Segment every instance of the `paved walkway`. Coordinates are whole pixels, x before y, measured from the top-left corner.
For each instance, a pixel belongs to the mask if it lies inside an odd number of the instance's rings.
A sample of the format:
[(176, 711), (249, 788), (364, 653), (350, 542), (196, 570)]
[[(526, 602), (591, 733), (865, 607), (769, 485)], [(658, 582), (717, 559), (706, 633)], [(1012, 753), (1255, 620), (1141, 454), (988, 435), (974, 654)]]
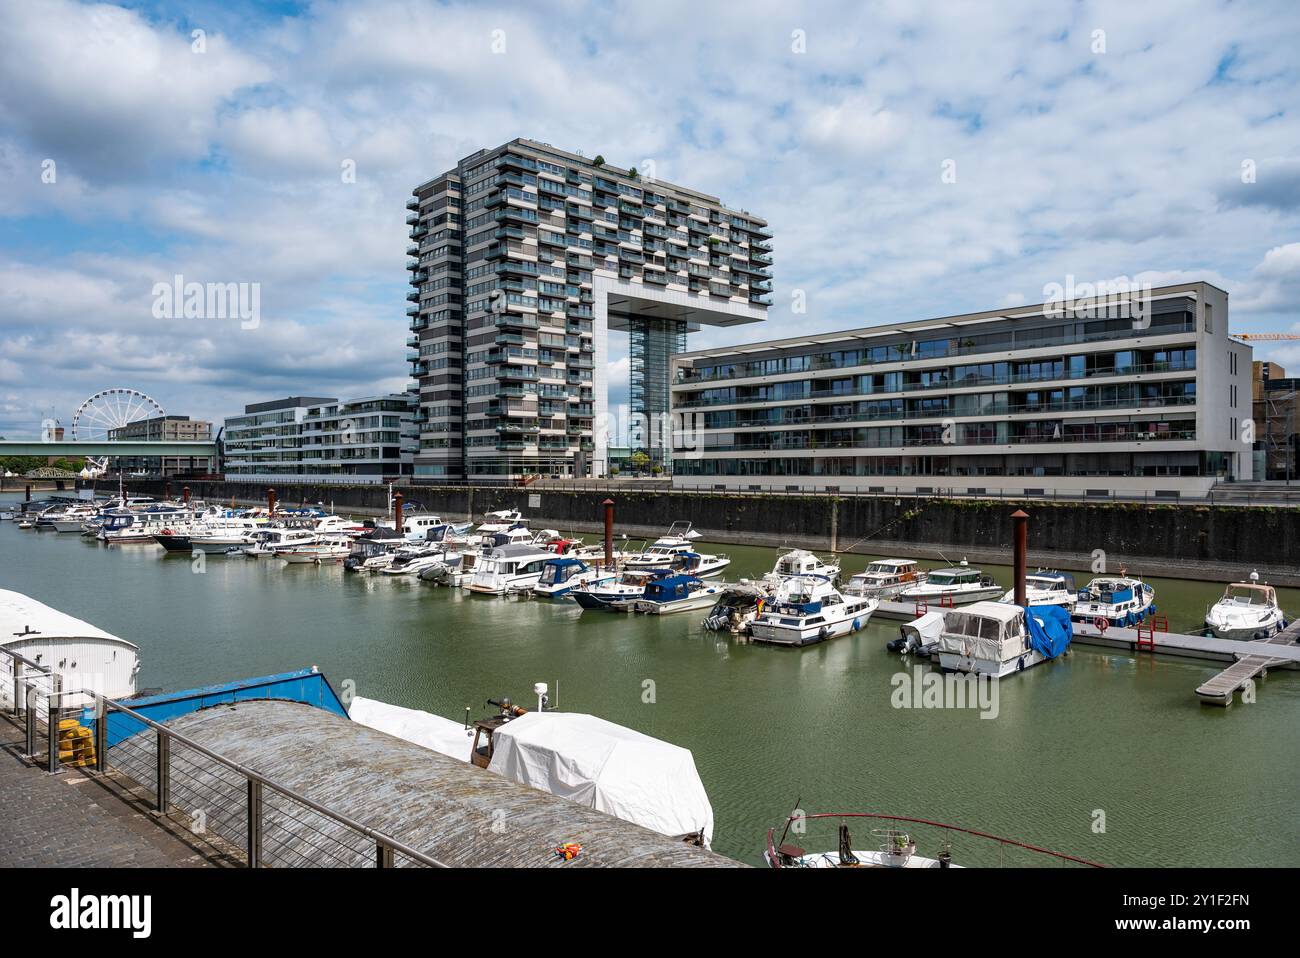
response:
[(53, 776), (23, 759), (24, 736), (21, 728), (5, 715), (0, 720), (0, 867), (201, 867), (219, 863), (219, 858), (182, 829), (149, 813), (135, 797), (113, 782), (82, 774), (78, 769), (64, 769)]

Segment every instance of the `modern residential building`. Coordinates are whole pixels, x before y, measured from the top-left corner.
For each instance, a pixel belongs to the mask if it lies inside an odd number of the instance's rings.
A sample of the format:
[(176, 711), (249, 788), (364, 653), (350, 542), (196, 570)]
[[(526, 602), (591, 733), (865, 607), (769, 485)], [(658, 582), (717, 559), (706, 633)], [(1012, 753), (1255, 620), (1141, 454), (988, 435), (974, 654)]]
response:
[(1107, 303), (1044, 304), (790, 338), (678, 355), (674, 362), (674, 485), (688, 488), (897, 491), (1032, 495), (1056, 490), (1080, 495), (1145, 494), (1168, 496), (1203, 493), (1217, 480), (1253, 478), (1249, 430), (1251, 348), (1228, 336), (1228, 295), (1201, 282), (1152, 289)]
[(1256, 478), (1272, 480), (1292, 480), (1300, 477), (1297, 467), (1297, 434), (1300, 424), (1297, 420), (1297, 398), (1300, 393), (1300, 379), (1287, 376), (1285, 370), (1276, 363), (1256, 361), (1252, 365), (1252, 394), (1256, 444)]
[(406, 222), (411, 226), (408, 354), (419, 404), (420, 447), (415, 462), (415, 481), (506, 478), (528, 475), (599, 476), (607, 473), (608, 331), (629, 332), (632, 411), (663, 427), (640, 430), (637, 442), (664, 458), (668, 441), (669, 357), (684, 348), (687, 332), (703, 324), (730, 325), (763, 321), (770, 298), (771, 234), (760, 217), (722, 205), (719, 198), (650, 178), (645, 171), (621, 168), (528, 139), (479, 151), (414, 189)]
[[(179, 415), (161, 415), (140, 420), (109, 430), (108, 435), (111, 440), (183, 441), (206, 441), (211, 439), (211, 423)], [(166, 477), (211, 474), (216, 467), (211, 457), (120, 457), (115, 467), (126, 473), (144, 473)]]
[(243, 415), (225, 419), (223, 436), (224, 475), (231, 480), (279, 482), (366, 484), (406, 480), (411, 476), (417, 440), (414, 422), (415, 397), (407, 392), (344, 401), (320, 397), (292, 397), (247, 405)]

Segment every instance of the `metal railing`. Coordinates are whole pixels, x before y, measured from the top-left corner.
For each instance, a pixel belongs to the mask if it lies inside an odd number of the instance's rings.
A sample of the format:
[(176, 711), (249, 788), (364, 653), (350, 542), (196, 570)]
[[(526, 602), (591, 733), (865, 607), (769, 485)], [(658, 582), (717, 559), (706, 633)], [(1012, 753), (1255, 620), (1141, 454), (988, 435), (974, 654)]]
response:
[[(154, 808), (164, 816), (177, 807), (202, 827), (190, 829), (201, 835), (210, 831), (243, 849), (247, 867), (263, 867), (269, 856), (275, 865), (289, 867), (393, 867), (400, 862), (418, 866), (447, 867), (443, 862), (195, 741), (117, 701), (90, 689), (62, 690), (62, 676), (10, 649), (0, 647), (0, 681), (10, 681), (14, 697), (11, 712), (26, 722), (25, 754), (33, 759), (43, 738), (47, 751), (41, 763), (51, 774), (60, 768), (60, 718), (83, 715), (84, 707), (64, 708), (59, 703), (72, 696), (93, 698), (94, 772), (102, 776), (110, 771), (108, 734), (113, 715), (120, 716), (114, 732), (126, 734), (115, 745), (114, 770), (141, 787), (152, 787)], [(43, 709), (36, 699), (44, 697)]]

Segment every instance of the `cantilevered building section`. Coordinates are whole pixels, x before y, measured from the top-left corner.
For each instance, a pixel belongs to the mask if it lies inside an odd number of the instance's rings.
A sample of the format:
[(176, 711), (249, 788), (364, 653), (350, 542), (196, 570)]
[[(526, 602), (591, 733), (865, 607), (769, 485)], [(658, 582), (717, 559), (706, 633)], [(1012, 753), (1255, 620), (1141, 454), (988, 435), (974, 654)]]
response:
[(1047, 304), (863, 328), (684, 354), (674, 357), (674, 485), (695, 488), (1039, 495), (1178, 497), (1203, 494), (1218, 480), (1251, 479), (1251, 349), (1228, 336), (1228, 295), (1207, 283), (1186, 283), (1060, 311)]
[(726, 207), (716, 198), (529, 140), (517, 139), (497, 148), (481, 150), (416, 189), (409, 203), (411, 289), (409, 355), (419, 403), (420, 446), (415, 463), (415, 481), (510, 478), (530, 475), (603, 476), (608, 470), (608, 330), (630, 332), (632, 412), (650, 417), (653, 424), (632, 439), (660, 462), (668, 460), (668, 433), (654, 417), (668, 421), (670, 357), (683, 349), (686, 333), (703, 325), (732, 325), (763, 321), (770, 298), (771, 234), (762, 218)]

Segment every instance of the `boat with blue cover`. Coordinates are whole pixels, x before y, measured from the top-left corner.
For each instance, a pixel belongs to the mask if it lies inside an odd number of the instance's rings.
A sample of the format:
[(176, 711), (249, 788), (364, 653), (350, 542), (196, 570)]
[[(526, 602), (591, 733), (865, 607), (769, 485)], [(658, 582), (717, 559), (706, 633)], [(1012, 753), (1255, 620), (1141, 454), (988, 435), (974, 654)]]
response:
[(1073, 637), (1069, 612), (1060, 605), (1032, 605), (1024, 607), (1002, 602), (982, 601), (943, 613), (943, 623), (936, 650), (940, 667), (944, 670), (994, 676), (1000, 678), (1056, 657), (1063, 653)]
[(650, 614), (665, 614), (711, 608), (728, 587), (723, 583), (707, 583), (693, 574), (677, 574), (654, 579), (647, 584), (642, 597), (632, 602), (632, 611)]
[(1072, 615), (1074, 621), (1095, 623), (1102, 619), (1111, 627), (1134, 627), (1156, 612), (1155, 600), (1153, 587), (1139, 579), (1126, 576), (1122, 569), (1119, 577), (1104, 576), (1092, 579), (1084, 589), (1080, 590)]
[(627, 569), (617, 578), (611, 581), (571, 590), (570, 595), (585, 610), (601, 610), (621, 611), (628, 608), (630, 603), (642, 597), (647, 584), (655, 578), (673, 574), (669, 569), (647, 570)]

